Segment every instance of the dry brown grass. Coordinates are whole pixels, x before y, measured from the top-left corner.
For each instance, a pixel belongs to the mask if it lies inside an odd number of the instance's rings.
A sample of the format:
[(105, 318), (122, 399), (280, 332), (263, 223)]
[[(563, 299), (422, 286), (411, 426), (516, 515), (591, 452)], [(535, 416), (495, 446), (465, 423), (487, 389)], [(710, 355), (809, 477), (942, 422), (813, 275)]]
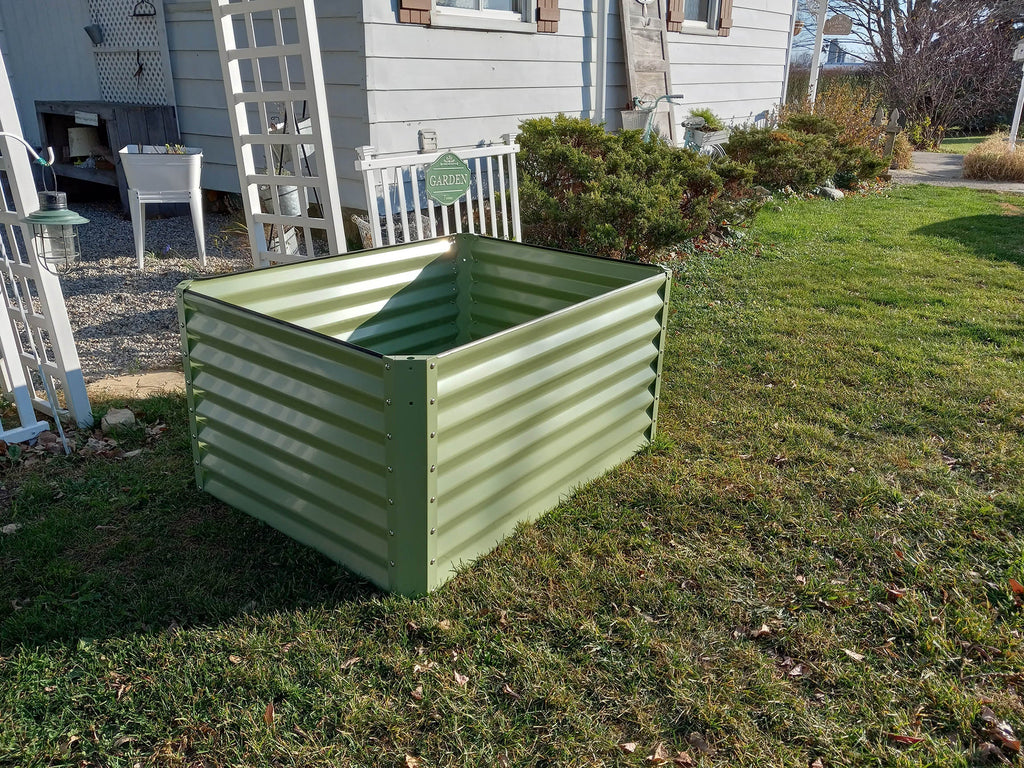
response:
[(1003, 181), (1024, 181), (1024, 147), (1019, 146), (1014, 149), (1008, 147), (1006, 134), (996, 134), (975, 147), (964, 157), (964, 178)]
[(912, 157), (913, 148), (905, 133), (899, 133), (896, 137), (894, 144), (891, 168), (895, 169), (909, 169), (913, 166)]

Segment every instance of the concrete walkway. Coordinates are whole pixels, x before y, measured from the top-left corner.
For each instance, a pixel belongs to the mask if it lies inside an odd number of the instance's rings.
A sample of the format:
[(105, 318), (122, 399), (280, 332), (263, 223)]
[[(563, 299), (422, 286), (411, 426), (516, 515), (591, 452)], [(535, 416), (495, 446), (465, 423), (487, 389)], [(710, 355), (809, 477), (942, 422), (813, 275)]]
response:
[(1004, 192), (1024, 194), (1024, 183), (977, 180), (968, 180), (963, 178), (963, 155), (937, 152), (913, 152), (913, 168), (908, 170), (894, 170), (890, 171), (893, 182), (904, 184), (924, 184), (948, 187), (964, 187), (995, 192)]

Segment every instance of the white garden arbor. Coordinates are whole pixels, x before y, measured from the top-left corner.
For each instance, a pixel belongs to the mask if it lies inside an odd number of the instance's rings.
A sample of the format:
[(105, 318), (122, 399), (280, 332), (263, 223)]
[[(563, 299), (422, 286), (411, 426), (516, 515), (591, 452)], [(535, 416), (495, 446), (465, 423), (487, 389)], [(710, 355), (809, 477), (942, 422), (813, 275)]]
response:
[(68, 414), (81, 427), (91, 426), (93, 419), (58, 276), (44, 267), (30, 229), (21, 222), (39, 207), (35, 184), (26, 149), (19, 140), (22, 133), (4, 61), (0, 56), (0, 381), (5, 398), (15, 406), (18, 424), (0, 422), (0, 440), (10, 443), (30, 440), (49, 427), (48, 422), (38, 419), (36, 411), (57, 419)]

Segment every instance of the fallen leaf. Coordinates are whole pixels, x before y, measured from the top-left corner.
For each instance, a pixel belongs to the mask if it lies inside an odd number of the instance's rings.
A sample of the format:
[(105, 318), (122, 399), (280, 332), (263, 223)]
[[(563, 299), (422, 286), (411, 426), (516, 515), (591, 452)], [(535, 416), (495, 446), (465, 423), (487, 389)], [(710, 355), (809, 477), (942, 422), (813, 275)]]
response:
[(344, 662), (340, 665), (340, 669), (344, 670), (350, 668), (356, 664), (361, 660), (361, 657), (352, 657)]
[(714, 751), (708, 744), (700, 732), (692, 732), (688, 737), (688, 743), (702, 755), (711, 755)]
[(445, 632), (451, 628), (451, 624), (449, 620), (442, 620), (438, 622), (437, 627)]
[(236, 665), (241, 664), (242, 660), (243, 659), (239, 656), (231, 654), (228, 658), (231, 663)]
[(1022, 584), (1015, 579), (1011, 577), (1009, 580), (1009, 584), (1013, 593), (1018, 594), (1024, 594), (1024, 584)]
[(978, 762), (994, 762), (1004, 764), (1009, 764), (1009, 760), (1001, 750), (995, 745), (990, 742), (983, 742), (979, 747), (977, 752)]
[(795, 575), (795, 582), (799, 585), (806, 585), (807, 580), (805, 576), (801, 575)]
[(669, 761), (669, 754), (663, 743), (659, 743), (651, 754), (646, 757), (646, 761), (652, 765), (663, 765)]
[(860, 662), (864, 662), (865, 656), (849, 649), (843, 648), (843, 652), (848, 656), (855, 661)]
[(887, 587), (886, 590), (887, 600), (894, 602), (905, 596), (906, 590), (899, 589), (895, 587)]
[(406, 754), (404, 760), (405, 768), (420, 768), (421, 764), (420, 759), (412, 755)]
[(428, 661), (423, 664), (414, 664), (413, 669), (413, 673), (417, 674), (428, 671), (436, 664)]
[(760, 628), (751, 632), (751, 637), (758, 638), (764, 636), (770, 635), (772, 631), (770, 627), (766, 624), (762, 624)]
[(695, 765), (695, 762), (691, 756), (685, 751), (679, 751), (672, 760), (673, 763), (680, 768), (689, 768)]
[(788, 675), (792, 677), (799, 677), (805, 675), (805, 670), (803, 664), (797, 664), (789, 670)]
[(502, 686), (501, 692), (505, 694), (518, 701), (521, 698), (507, 683)]
[(625, 742), (618, 745), (621, 750), (625, 753), (630, 754), (635, 753), (638, 745), (634, 742)]
[(422, 701), (424, 697), (422, 684), (415, 688), (411, 693), (412, 698), (418, 701)]
[(918, 737), (893, 733), (886, 733), (885, 736), (891, 740), (898, 743), (911, 745), (919, 743), (925, 740), (923, 737)]
[(461, 674), (455, 671), (454, 676), (454, 680), (459, 686), (466, 687), (469, 681), (469, 677)]
[(406, 623), (406, 628), (408, 632), (414, 632), (420, 629), (418, 624), (414, 621), (411, 620)]
[(502, 754), (498, 756), (498, 763), (501, 768), (510, 768), (511, 764), (506, 755)]
[(819, 757), (814, 760), (814, 761), (810, 763), (808, 768), (824, 768), (824, 764), (821, 758)]
[(273, 701), (270, 701), (266, 706), (264, 713), (264, 721), (267, 726), (272, 729), (274, 728), (274, 723), (275, 709)]

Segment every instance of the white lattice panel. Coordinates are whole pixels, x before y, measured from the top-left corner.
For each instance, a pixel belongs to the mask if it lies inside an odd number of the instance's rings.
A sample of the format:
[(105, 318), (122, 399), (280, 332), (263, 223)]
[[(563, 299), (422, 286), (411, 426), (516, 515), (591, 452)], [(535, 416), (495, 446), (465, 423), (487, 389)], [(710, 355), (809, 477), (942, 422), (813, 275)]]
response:
[[(20, 221), (38, 208), (35, 185), (25, 148), (14, 139), (0, 135), (0, 343), (0, 371), (3, 389), (14, 397), (22, 423), (32, 419), (32, 408), (56, 416), (66, 408), (81, 427), (92, 424), (91, 411), (58, 277), (42, 267), (30, 237)], [(0, 56), (0, 132), (23, 136), (3, 60)], [(59, 398), (64, 401), (55, 408), (50, 405)]]
[(161, 0), (155, 0), (151, 6), (158, 14), (150, 16), (134, 16), (133, 11), (136, 4), (131, 0), (89, 0), (91, 19), (103, 29), (104, 43), (94, 47), (102, 99), (106, 101), (148, 104), (169, 104), (170, 76), (167, 63), (166, 38), (160, 11)]

